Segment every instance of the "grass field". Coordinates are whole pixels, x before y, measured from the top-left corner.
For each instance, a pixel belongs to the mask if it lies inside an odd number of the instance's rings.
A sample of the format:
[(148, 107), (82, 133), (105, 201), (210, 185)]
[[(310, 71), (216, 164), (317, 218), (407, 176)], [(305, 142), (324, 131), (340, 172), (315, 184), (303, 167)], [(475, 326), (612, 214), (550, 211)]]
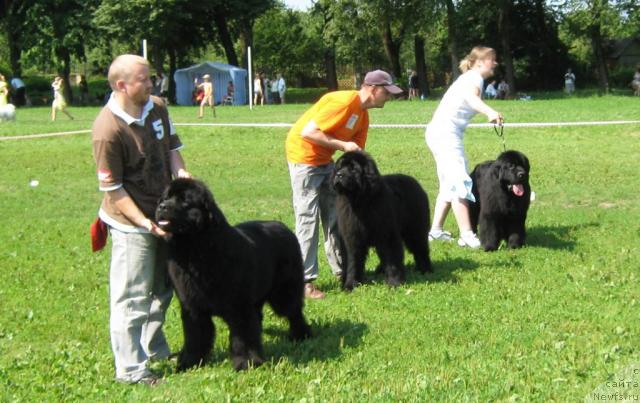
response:
[[(91, 254), (88, 229), (100, 205), (89, 134), (43, 139), (0, 141), (0, 401), (381, 401), (580, 401), (624, 368), (640, 364), (640, 293), (638, 267), (640, 260), (640, 202), (638, 172), (640, 125), (579, 127), (513, 128), (505, 130), (507, 147), (524, 151), (532, 161), (531, 182), (537, 197), (529, 212), (527, 248), (486, 253), (440, 243), (431, 245), (435, 273), (424, 276), (411, 272), (406, 285), (391, 290), (372, 273), (377, 261), (373, 255), (367, 264), (368, 276), (375, 280), (347, 294), (340, 291), (322, 256), (319, 286), (329, 294), (324, 301), (308, 301), (305, 310), (317, 336), (298, 345), (287, 342), (285, 323), (265, 309), (264, 340), (267, 364), (257, 369), (235, 374), (228, 361), (228, 327), (217, 319), (218, 336), (211, 359), (203, 368), (176, 375), (170, 363), (157, 364), (167, 382), (155, 388), (115, 384), (108, 332), (108, 251)], [(180, 126), (179, 130), (186, 147), (183, 152), (191, 172), (208, 183), (231, 223), (252, 219), (279, 219), (294, 228), (289, 183), (283, 147), (286, 128), (233, 128)], [(532, 101), (493, 101), (509, 122), (640, 120), (640, 98), (610, 96)], [(435, 166), (420, 129), (370, 129), (368, 147), (383, 173), (402, 172), (416, 177), (434, 200), (437, 189)], [(48, 122), (48, 108), (19, 109), (17, 122), (0, 123), (0, 137), (90, 128), (98, 108), (70, 108), (77, 120)], [(287, 105), (259, 108), (219, 107), (217, 119), (207, 118), (202, 122), (293, 122), (308, 105)], [(426, 123), (437, 102), (397, 102), (371, 112), (371, 123)], [(465, 143), (470, 165), (496, 157), (502, 145), (491, 129), (468, 129)], [(182, 342), (178, 305), (174, 298), (165, 327), (171, 347), (178, 350)], [(170, 111), (176, 123), (196, 122), (196, 108), (172, 107)], [(455, 222), (450, 216), (445, 227), (456, 234)], [(31, 179), (40, 181), (37, 187), (28, 186)], [(640, 387), (629, 391), (640, 397)], [(608, 385), (608, 393), (621, 391)]]

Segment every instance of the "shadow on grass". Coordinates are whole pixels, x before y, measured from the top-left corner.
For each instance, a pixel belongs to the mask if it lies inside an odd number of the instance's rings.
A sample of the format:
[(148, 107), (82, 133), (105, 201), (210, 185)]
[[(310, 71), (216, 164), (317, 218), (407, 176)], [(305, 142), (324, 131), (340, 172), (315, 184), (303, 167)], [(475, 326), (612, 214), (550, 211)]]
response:
[(572, 233), (583, 228), (595, 227), (599, 227), (600, 223), (588, 223), (571, 226), (546, 226), (532, 227), (527, 229), (526, 245), (533, 247), (542, 247), (551, 249), (566, 250), (571, 251), (575, 248), (576, 244)]
[(300, 364), (305, 364), (311, 361), (325, 361), (339, 358), (342, 354), (342, 349), (358, 346), (362, 341), (363, 336), (368, 332), (368, 326), (363, 323), (357, 323), (346, 320), (335, 320), (330, 323), (319, 324), (315, 322), (311, 323), (313, 337), (301, 342), (291, 342), (287, 336), (288, 327), (270, 327), (264, 329), (264, 333), (275, 337), (275, 341), (264, 343), (265, 359), (277, 362), (283, 358), (295, 365)]
[[(462, 258), (454, 258), (446, 260), (432, 262), (434, 272), (424, 274), (417, 272), (413, 262), (406, 265), (406, 284), (414, 284), (432, 282), (438, 282), (457, 283), (459, 280), (455, 273), (457, 271), (475, 270), (479, 267), (478, 263), (470, 259)], [(365, 284), (377, 284), (386, 286), (384, 274), (377, 267), (374, 269), (368, 268), (365, 272)], [(343, 292), (339, 280), (323, 286), (323, 290), (329, 292)]]
[(458, 276), (454, 273), (457, 271), (463, 271), (474, 270), (478, 268), (479, 264), (472, 260), (464, 258), (453, 258), (445, 260), (433, 261), (432, 262), (434, 272), (423, 274), (419, 273), (415, 270), (414, 263), (407, 265), (407, 284), (430, 282), (439, 282), (456, 283), (459, 281)]

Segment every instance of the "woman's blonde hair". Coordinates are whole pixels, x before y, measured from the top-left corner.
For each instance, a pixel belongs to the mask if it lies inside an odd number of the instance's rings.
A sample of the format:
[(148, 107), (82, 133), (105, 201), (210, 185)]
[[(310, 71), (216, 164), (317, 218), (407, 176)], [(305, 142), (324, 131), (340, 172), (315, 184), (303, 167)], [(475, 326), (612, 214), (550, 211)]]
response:
[(459, 68), (462, 73), (464, 73), (471, 69), (478, 60), (483, 60), (490, 57), (495, 58), (497, 54), (493, 48), (480, 46), (475, 46), (465, 57), (459, 64)]

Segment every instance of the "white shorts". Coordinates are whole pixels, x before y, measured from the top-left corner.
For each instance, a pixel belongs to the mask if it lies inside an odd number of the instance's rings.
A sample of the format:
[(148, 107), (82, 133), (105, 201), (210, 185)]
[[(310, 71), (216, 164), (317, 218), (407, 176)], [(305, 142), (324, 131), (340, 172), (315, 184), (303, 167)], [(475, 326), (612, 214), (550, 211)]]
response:
[(462, 139), (457, 133), (450, 133), (444, 134), (441, 132), (434, 132), (439, 129), (429, 126), (425, 134), (427, 144), (434, 157), (439, 181), (439, 190), (438, 199), (443, 201), (450, 202), (456, 199), (465, 199), (475, 202), (475, 198), (472, 192), (472, 181), (468, 174), (467, 166)]

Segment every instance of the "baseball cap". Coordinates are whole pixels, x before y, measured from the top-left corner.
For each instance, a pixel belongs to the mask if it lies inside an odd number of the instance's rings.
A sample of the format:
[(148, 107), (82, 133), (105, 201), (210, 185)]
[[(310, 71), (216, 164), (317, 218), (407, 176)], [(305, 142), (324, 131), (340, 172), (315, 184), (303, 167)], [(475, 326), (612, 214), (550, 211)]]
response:
[(378, 86), (382, 86), (388, 91), (392, 94), (399, 94), (403, 92), (403, 90), (397, 86), (392, 83), (391, 76), (386, 72), (382, 70), (376, 70), (367, 73), (364, 79), (364, 84), (369, 85)]
[(209, 74), (205, 74), (203, 77), (203, 78), (207, 79), (205, 78), (210, 78), (210, 75)]

